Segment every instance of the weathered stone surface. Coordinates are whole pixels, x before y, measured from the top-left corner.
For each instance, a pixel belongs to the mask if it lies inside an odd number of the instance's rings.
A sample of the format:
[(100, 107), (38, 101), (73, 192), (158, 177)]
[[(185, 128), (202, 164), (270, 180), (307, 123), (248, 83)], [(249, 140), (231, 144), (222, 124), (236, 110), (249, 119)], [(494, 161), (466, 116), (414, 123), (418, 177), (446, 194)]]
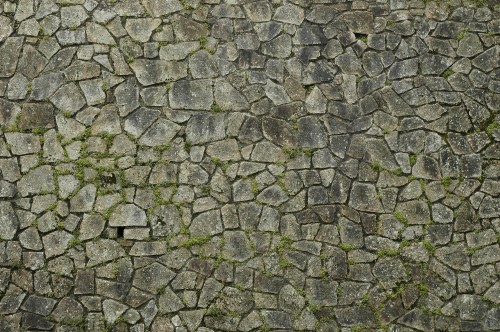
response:
[(138, 81), (142, 84), (146, 86), (180, 79), (187, 76), (187, 67), (185, 63), (181, 62), (171, 62), (163, 60), (156, 60), (138, 59), (129, 65), (134, 72)]
[(134, 204), (125, 204), (117, 206), (110, 216), (109, 223), (112, 226), (145, 226), (147, 223), (146, 216), (145, 212)]
[(176, 82), (173, 84), (172, 88), (169, 92), (169, 99), (171, 107), (178, 109), (205, 110), (210, 110), (213, 103), (213, 97), (212, 84), (211, 80), (194, 80), (190, 81), (188, 80)]

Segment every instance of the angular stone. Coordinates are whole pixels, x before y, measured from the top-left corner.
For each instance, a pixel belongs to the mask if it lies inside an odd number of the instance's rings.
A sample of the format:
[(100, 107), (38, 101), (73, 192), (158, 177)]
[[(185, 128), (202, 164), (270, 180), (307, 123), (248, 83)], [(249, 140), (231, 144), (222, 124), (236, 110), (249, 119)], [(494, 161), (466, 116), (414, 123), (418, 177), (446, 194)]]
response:
[(113, 45), (117, 45), (113, 37), (106, 28), (97, 23), (91, 22), (87, 22), (86, 27), (86, 34), (88, 42), (93, 43), (100, 44)]
[(415, 76), (418, 70), (418, 63), (417, 59), (410, 59), (401, 61), (394, 63), (389, 70), (387, 76), (389, 80), (402, 79), (400, 78)]
[(316, 117), (312, 116), (307, 116), (299, 119), (298, 122), (298, 144), (304, 148), (320, 148), (325, 147), (328, 143), (327, 134), (326, 130)]
[(276, 144), (286, 147), (291, 148), (296, 147), (298, 142), (296, 135), (292, 128), (286, 121), (274, 118), (268, 117), (264, 117), (262, 121), (262, 130), (263, 134), (267, 139)]
[(417, 160), (414, 166), (413, 165), (412, 173), (415, 177), (420, 178), (431, 180), (439, 180), (441, 177), (439, 166), (438, 162), (434, 159), (430, 157), (424, 155), (420, 155)]
[(4, 315), (16, 313), (26, 295), (26, 293), (21, 289), (12, 284), (10, 284), (7, 290), (0, 301), (0, 314)]
[(187, 18), (183, 16), (178, 16), (176, 20), (173, 23), (174, 32), (177, 40), (182, 41), (200, 40), (200, 38), (208, 36), (208, 30), (206, 25)]
[(80, 110), (85, 104), (85, 100), (77, 86), (73, 83), (69, 83), (59, 88), (55, 94), (49, 100), (62, 112), (68, 112), (71, 114), (73, 114)]
[(354, 12), (349, 12), (345, 13), (342, 17), (347, 26), (348, 26), (349, 30), (353, 32), (367, 35), (373, 33), (374, 27), (374, 22), (373, 15), (368, 12), (352, 11)]
[(479, 216), (482, 218), (495, 218), (500, 216), (500, 199), (489, 196), (486, 196), (482, 201), (480, 206), (479, 209)]
[(138, 269), (135, 274), (133, 282), (133, 285), (138, 288), (153, 294), (156, 294), (166, 287), (175, 276), (175, 273), (161, 264), (155, 262), (147, 266), (139, 269)]
[(61, 23), (62, 27), (75, 28), (80, 26), (88, 17), (88, 16), (85, 10), (82, 6), (76, 5), (78, 6), (66, 6), (61, 8)]
[[(131, 63), (130, 66), (140, 83), (146, 86), (159, 83), (163, 83), (167, 81), (175, 81), (187, 76), (187, 65), (183, 62), (171, 62), (163, 60), (157, 60), (139, 59)], [(173, 84), (175, 85), (181, 82), (177, 82)]]
[(83, 81), (79, 83), (79, 84), (84, 94), (86, 101), (87, 105), (96, 105), (104, 103), (106, 99), (106, 95), (102, 88), (102, 82), (99, 78), (94, 80)]
[(92, 267), (100, 264), (106, 262), (125, 256), (126, 254), (124, 250), (116, 241), (108, 239), (98, 239), (98, 240), (86, 243), (86, 255), (90, 261), (86, 262), (88, 267)]
[(48, 62), (48, 60), (42, 55), (33, 47), (30, 45), (28, 45), (23, 48), (23, 52), (18, 64), (18, 71), (28, 78), (33, 79), (44, 69)]
[(31, 93), (30, 98), (34, 100), (41, 101), (49, 97), (63, 84), (64, 80), (63, 74), (59, 72), (51, 73), (43, 74), (37, 78), (34, 79), (32, 85), (32, 89)]
[(206, 151), (209, 156), (219, 159), (223, 161), (235, 160), (240, 160), (241, 158), (237, 141), (234, 139), (228, 139), (219, 141), (208, 146)]
[(147, 218), (145, 212), (134, 204), (124, 204), (122, 205), (118, 205), (111, 214), (109, 220), (109, 225), (114, 227), (127, 226), (147, 226)]
[(246, 4), (243, 6), (249, 20), (253, 22), (265, 22), (271, 20), (272, 12), (272, 7), (268, 1), (258, 1)]
[(0, 42), (2, 42), (8, 37), (12, 34), (13, 30), (13, 25), (8, 17), (4, 16), (0, 16)]
[(74, 299), (69, 297), (65, 297), (59, 302), (57, 306), (51, 314), (56, 322), (69, 323), (79, 322), (83, 318), (84, 312), (82, 305)]
[(50, 166), (46, 165), (30, 170), (18, 183), (17, 186), (18, 191), (23, 197), (28, 196), (32, 194), (37, 194), (43, 192), (51, 192), (55, 190), (53, 172)]
[(32, 154), (36, 153), (41, 150), (41, 146), (40, 141), (37, 135), (33, 134), (15, 133), (5, 133), (5, 137), (7, 142), (11, 147), (11, 152), (16, 155), (21, 155)]
[(159, 119), (145, 132), (139, 140), (139, 144), (149, 146), (159, 146), (163, 145), (168, 144), (181, 128), (180, 126), (168, 120), (164, 119)]
[(249, 109), (249, 105), (247, 101), (243, 95), (234, 88), (231, 84), (224, 80), (216, 80), (214, 90), (215, 103), (219, 106), (224, 110), (229, 111), (241, 111)]
[(135, 78), (131, 77), (121, 84), (116, 87), (114, 94), (116, 98), (116, 102), (121, 116), (125, 116), (127, 115), (138, 107), (139, 107), (139, 89)]
[(23, 43), (25, 37), (12, 37), (6, 39), (0, 47), (0, 57), (2, 60), (0, 63), (0, 77), (9, 77), (14, 75)]
[(71, 198), (70, 203), (70, 211), (75, 212), (91, 212), (95, 199), (97, 190), (96, 186), (92, 184), (88, 184), (79, 191), (75, 196)]
[(213, 235), (221, 233), (223, 229), (222, 222), (219, 210), (212, 210), (200, 214), (194, 218), (189, 228), (192, 236), (196, 237), (199, 236), (204, 236)]
[[(175, 312), (185, 307), (184, 303), (181, 300), (170, 288), (166, 288), (162, 294), (160, 296), (158, 302), (159, 311), (160, 313), (164, 313)], [(164, 325), (160, 326), (163, 330), (164, 326)]]
[[(205, 50), (201, 50), (193, 54), (189, 59), (189, 66), (192, 77), (196, 79), (201, 78), (213, 78), (218, 76), (218, 71), (216, 63), (214, 56)], [(217, 83), (215, 88), (216, 100), (217, 98)], [(229, 84), (229, 83), (223, 81), (224, 83)], [(243, 97), (243, 101), (246, 102), (244, 99)]]
[(223, 233), (224, 242), (224, 246), (222, 250), (222, 254), (224, 258), (232, 261), (234, 260), (240, 262), (246, 261), (253, 256), (252, 248), (248, 239), (246, 235), (243, 231), (227, 231)]
[(62, 255), (67, 248), (69, 243), (73, 236), (67, 232), (63, 231), (56, 231), (42, 237), (42, 239), (45, 250), (45, 256), (47, 259), (56, 256)]
[(171, 90), (169, 92), (169, 96), (170, 106), (175, 109), (207, 110), (210, 110), (213, 103), (212, 81), (208, 79), (204, 79), (202, 80), (191, 80), (193, 81), (186, 80), (173, 83)]
[(472, 57), (478, 54), (483, 52), (483, 47), (481, 42), (479, 38), (476, 34), (469, 33), (465, 33), (462, 39), (460, 40), (458, 49), (457, 50), (457, 55), (464, 57)]
[(350, 194), (350, 198), (349, 205), (355, 209), (362, 211), (373, 212), (383, 212), (383, 208), (378, 197), (376, 189), (373, 185), (369, 184), (359, 183), (354, 183)]
[(437, 249), (435, 254), (436, 258), (440, 260), (443, 263), (457, 270), (462, 271), (470, 271), (470, 263), (468, 255), (466, 253), (466, 249), (464, 243), (454, 244), (444, 247)]
[(96, 238), (101, 234), (104, 229), (106, 223), (104, 219), (101, 215), (97, 214), (91, 215), (93, 214), (85, 214), (80, 225), (80, 232), (78, 237), (80, 241), (90, 240), (91, 239)]
[(268, 98), (276, 105), (280, 105), (291, 102), (291, 100), (287, 94), (283, 86), (275, 83), (271, 80), (267, 80), (265, 88), (265, 92)]
[(57, 302), (56, 300), (49, 298), (36, 295), (30, 295), (23, 304), (21, 308), (26, 311), (45, 316), (49, 314), (52, 310)]
[(159, 17), (168, 15), (175, 12), (180, 11), (183, 9), (182, 5), (180, 1), (174, 0), (142, 0), (143, 5), (149, 14), (154, 17)]
[(186, 140), (192, 144), (201, 144), (205, 143), (219, 140), (225, 138), (225, 133), (224, 116), (221, 114), (196, 114), (190, 118), (187, 124), (186, 131)]
[(141, 18), (129, 18), (125, 24), (125, 28), (130, 36), (133, 40), (141, 43), (145, 43), (149, 40), (152, 33), (161, 23), (161, 19)]
[(405, 202), (398, 204), (396, 210), (402, 213), (405, 217), (410, 225), (421, 224), (426, 224), (430, 223), (430, 213), (428, 205), (424, 201), (418, 200), (411, 201)]
[(12, 207), (12, 203), (4, 201), (5, 202), (0, 202), (0, 238), (6, 240), (12, 240), (19, 227), (19, 222), (14, 210)]
[(290, 4), (285, 5), (277, 8), (272, 20), (281, 22), (295, 25), (299, 25), (303, 22), (304, 18), (304, 10), (297, 6)]
[(270, 187), (269, 187), (264, 190), (257, 196), (257, 200), (261, 201), (262, 203), (267, 204), (273, 206), (278, 206), (280, 205), (289, 199), (287, 195), (279, 185), (274, 185)]
[(338, 283), (334, 281), (329, 281), (318, 279), (310, 279), (306, 279), (305, 292), (305, 297), (310, 303), (322, 306), (333, 306), (337, 304), (337, 293)]
[(280, 58), (286, 58), (290, 56), (292, 49), (292, 41), (291, 37), (285, 34), (277, 37), (267, 42), (264, 42), (261, 47), (263, 54), (273, 57)]
[(92, 124), (91, 131), (92, 135), (107, 134), (117, 134), (121, 133), (121, 129), (120, 120), (116, 106), (109, 104), (102, 108), (99, 114)]
[(115, 323), (118, 318), (122, 316), (122, 314), (126, 311), (128, 307), (125, 305), (117, 301), (110, 299), (105, 299), (102, 304), (102, 308), (106, 322), (109, 324), (111, 324)]

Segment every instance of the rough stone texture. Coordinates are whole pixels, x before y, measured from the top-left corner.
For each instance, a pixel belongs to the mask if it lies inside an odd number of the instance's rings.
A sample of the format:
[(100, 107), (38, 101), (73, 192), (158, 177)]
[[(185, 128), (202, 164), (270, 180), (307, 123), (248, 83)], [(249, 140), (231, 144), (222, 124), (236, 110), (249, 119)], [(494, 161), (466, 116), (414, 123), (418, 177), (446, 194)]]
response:
[(499, 7), (494, 0), (411, 1), (407, 0), (368, 1), (168, 0), (0, 0), (0, 331), (203, 331), (500, 331), (500, 188), (500, 142)]

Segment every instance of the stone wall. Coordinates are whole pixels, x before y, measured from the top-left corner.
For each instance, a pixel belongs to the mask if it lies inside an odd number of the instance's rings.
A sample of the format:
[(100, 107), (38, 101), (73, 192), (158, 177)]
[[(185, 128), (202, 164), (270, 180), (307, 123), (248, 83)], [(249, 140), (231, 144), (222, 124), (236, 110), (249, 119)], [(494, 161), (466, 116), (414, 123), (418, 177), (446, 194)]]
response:
[(346, 331), (469, 331), (500, 330), (500, 66), (500, 6), (496, 0), (379, 0), (375, 1), (293, 0), (0, 0), (0, 331), (6, 331)]

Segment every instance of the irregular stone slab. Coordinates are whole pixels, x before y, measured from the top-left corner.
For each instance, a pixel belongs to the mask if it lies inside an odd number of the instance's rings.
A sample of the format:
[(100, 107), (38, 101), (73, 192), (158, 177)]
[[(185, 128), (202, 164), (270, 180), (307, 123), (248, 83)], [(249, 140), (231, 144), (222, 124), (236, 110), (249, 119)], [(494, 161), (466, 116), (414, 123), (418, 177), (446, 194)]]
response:
[(73, 83), (68, 83), (57, 90), (57, 91), (49, 100), (62, 112), (68, 112), (71, 114), (73, 114), (80, 110), (85, 104), (85, 100), (81, 93), (79, 88)]
[(43, 74), (37, 78), (34, 79), (32, 85), (32, 89), (31, 93), (30, 98), (34, 100), (41, 101), (51, 96), (64, 82), (64, 78), (62, 73), (58, 72), (54, 73)]
[(68, 6), (62, 7), (60, 11), (61, 17), (61, 23), (62, 27), (68, 28), (75, 28), (80, 26), (88, 17), (88, 16), (85, 10), (82, 6), (77, 5), (75, 6)]
[(84, 312), (82, 305), (74, 299), (69, 297), (66, 297), (59, 301), (57, 306), (51, 314), (56, 322), (64, 322), (69, 323), (73, 322), (78, 321), (83, 318)]
[(374, 212), (380, 213), (384, 211), (381, 203), (378, 197), (376, 187), (370, 184), (358, 183), (354, 183), (351, 190), (350, 197), (349, 206), (361, 211)]
[(495, 198), (490, 196), (486, 196), (482, 201), (480, 206), (479, 209), (479, 216), (482, 218), (493, 218), (500, 217), (500, 198)]
[(482, 265), (496, 262), (500, 260), (500, 245), (496, 244), (483, 248), (482, 248), (474, 252), (471, 258), (471, 265), (475, 266), (480, 265)]
[(258, 1), (243, 5), (243, 7), (246, 13), (249, 20), (253, 22), (265, 22), (271, 20), (272, 12), (272, 7), (268, 1)]
[(12, 34), (13, 30), (13, 25), (8, 17), (1, 15), (0, 18), (0, 42), (2, 42), (8, 37)]
[[(183, 62), (171, 62), (163, 60), (156, 60), (138, 59), (129, 65), (136, 75), (138, 81), (142, 84), (147, 86), (168, 81), (175, 81), (187, 76), (187, 65)], [(180, 83), (177, 82), (173, 84)]]
[[(183, 42), (172, 44), (165, 45), (160, 48), (159, 55), (160, 59), (170, 61), (177, 61), (185, 59), (186, 57), (194, 52), (200, 48), (200, 41), (189, 41), (187, 42)], [(194, 70), (196, 74), (192, 78), (198, 78), (200, 70), (198, 68)], [(214, 69), (210, 65), (206, 70)], [(192, 57), (190, 57), (190, 71), (191, 69), (191, 61)], [(215, 77), (217, 73), (214, 73)]]
[(105, 319), (108, 324), (112, 324), (116, 322), (117, 319), (123, 315), (123, 314), (128, 308), (127, 306), (117, 301), (111, 299), (107, 299), (103, 301), (102, 305), (102, 309), (104, 316)]
[(111, 105), (107, 105), (101, 109), (100, 113), (93, 123), (91, 128), (91, 132), (93, 135), (106, 134), (117, 134), (121, 133), (121, 127), (120, 120), (116, 106)]
[(279, 185), (274, 185), (270, 187), (269, 187), (264, 190), (257, 196), (257, 200), (258, 200), (263, 203), (266, 204), (273, 206), (278, 206), (280, 205), (289, 199), (288, 196)]
[(187, 18), (183, 16), (178, 16), (176, 20), (173, 23), (173, 27), (175, 35), (177, 40), (181, 41), (185, 41), (200, 40), (200, 38), (208, 36), (208, 30), (206, 25)]
[(124, 123), (124, 130), (133, 136), (137, 138), (139, 137), (156, 121), (160, 114), (160, 111), (153, 109), (145, 108), (141, 108), (136, 111), (127, 117)]
[(21, 306), (22, 302), (26, 296), (26, 293), (21, 289), (10, 283), (9, 287), (0, 301), (0, 314), (5, 315), (16, 313), (20, 306)]
[(120, 112), (120, 116), (126, 116), (138, 107), (139, 107), (139, 88), (137, 82), (135, 78), (131, 77), (116, 87), (114, 94), (116, 98), (116, 102)]
[(117, 206), (111, 214), (109, 220), (109, 225), (113, 227), (130, 226), (147, 226), (147, 218), (145, 212), (134, 204), (123, 204)]
[(127, 20), (125, 24), (125, 28), (132, 39), (141, 43), (145, 43), (149, 40), (152, 33), (161, 23), (161, 19), (141, 18), (132, 18)]
[(298, 6), (288, 4), (277, 8), (272, 20), (281, 22), (295, 25), (299, 25), (303, 22), (304, 18), (304, 10)]
[(56, 300), (49, 298), (36, 295), (30, 295), (23, 304), (21, 308), (26, 311), (45, 316), (49, 314), (52, 310), (57, 302)]
[(463, 57), (472, 57), (478, 54), (483, 52), (483, 47), (481, 42), (479, 38), (476, 34), (470, 33), (465, 33), (462, 39), (460, 40), (458, 49), (457, 50), (457, 55)]
[(117, 45), (113, 37), (106, 28), (97, 23), (91, 22), (87, 22), (86, 27), (86, 34), (88, 42), (93, 43), (100, 44), (113, 45)]
[(236, 161), (241, 159), (241, 158), (237, 141), (234, 139), (227, 139), (212, 144), (207, 147), (207, 154), (212, 157), (225, 161), (233, 160)]
[(441, 178), (441, 175), (438, 161), (430, 157), (424, 155), (420, 155), (417, 160), (414, 166), (413, 165), (412, 173), (415, 177), (420, 178), (432, 180), (437, 180)]
[(176, 275), (175, 273), (163, 265), (155, 262), (145, 267), (141, 268), (136, 271), (134, 276), (133, 285), (138, 288), (153, 294), (155, 294), (162, 289), (165, 288)]
[(42, 55), (31, 45), (28, 45), (23, 48), (23, 52), (17, 68), (20, 73), (27, 77), (31, 79), (35, 78), (40, 72), (44, 69), (48, 62), (48, 60)]
[(40, 141), (38, 136), (34, 134), (14, 133), (5, 133), (5, 137), (7, 142), (11, 147), (11, 152), (16, 155), (21, 155), (32, 154), (36, 153), (41, 150), (41, 146)]
[(74, 45), (79, 45), (87, 43), (85, 27), (84, 29), (83, 27), (76, 30), (66, 30), (58, 31), (56, 34), (57, 39), (59, 43), (63, 46)]
[(472, 65), (478, 68), (484, 72), (488, 72), (497, 67), (498, 65), (498, 47), (494, 46), (477, 56), (472, 60)]
[(19, 221), (12, 206), (11, 202), (2, 201), (4, 202), (0, 202), (0, 238), (6, 240), (12, 240), (19, 226)]
[(421, 331), (428, 331), (433, 330), (433, 322), (432, 317), (416, 308), (405, 314), (405, 315), (398, 319), (398, 322), (402, 324)]
[[(218, 70), (216, 60), (213, 55), (205, 50), (201, 50), (193, 54), (189, 59), (189, 66), (192, 77), (196, 79), (201, 78), (213, 78), (219, 75)], [(215, 88), (216, 90), (216, 100), (217, 98), (217, 84)], [(246, 101), (243, 97), (243, 102), (247, 102)]]
[(262, 121), (262, 130), (263, 134), (266, 138), (272, 142), (281, 146), (292, 148), (297, 146), (298, 142), (296, 135), (292, 128), (286, 121), (269, 117), (264, 117)]
[(53, 172), (50, 166), (45, 165), (31, 170), (19, 180), (17, 187), (18, 191), (23, 197), (28, 196), (32, 194), (37, 194), (43, 192), (51, 192), (55, 190)]
[(125, 251), (123, 249), (116, 241), (108, 239), (98, 239), (98, 240), (91, 242), (86, 243), (86, 255), (89, 260), (87, 263), (87, 267), (92, 267), (100, 264), (106, 262), (122, 257), (126, 255)]
[(0, 77), (11, 77), (15, 72), (17, 65), (22, 46), (24, 41), (24, 37), (12, 37), (6, 39), (4, 43), (0, 47), (0, 59), (3, 59), (0, 62)]
[(367, 12), (351, 11), (353, 12), (348, 12), (342, 15), (342, 17), (346, 25), (348, 26), (349, 30), (355, 33), (365, 34), (367, 35), (373, 33), (374, 28), (374, 24), (373, 13)]
[(298, 144), (304, 148), (321, 148), (326, 146), (328, 142), (327, 133), (325, 128), (320, 122), (317, 117), (311, 116), (307, 116), (299, 119), (297, 123), (298, 123)]
[(0, 99), (0, 125), (8, 127), (13, 126), (16, 124), (16, 120), (18, 115), (21, 110), (21, 108), (15, 103), (6, 100), (2, 99)]
[(281, 105), (286, 103), (290, 103), (291, 101), (290, 97), (287, 94), (285, 88), (281, 85), (277, 84), (270, 80), (266, 80), (265, 92), (268, 98), (276, 105)]
[(180, 1), (174, 0), (142, 0), (142, 2), (149, 15), (155, 17), (159, 17), (168, 15), (175, 12), (180, 11), (183, 9), (182, 5)]
[(175, 312), (185, 307), (185, 306), (181, 299), (180, 299), (168, 286), (160, 296), (158, 302), (158, 309), (160, 313), (164, 313)]
[(106, 95), (102, 88), (102, 79), (97, 79), (93, 80), (89, 80), (78, 83), (84, 94), (86, 100), (86, 104), (90, 106), (92, 105), (96, 105), (104, 103), (106, 99)]
[(222, 254), (224, 258), (237, 261), (242, 262), (247, 260), (253, 256), (253, 254), (250, 243), (246, 235), (243, 231), (226, 231), (223, 236), (224, 238), (224, 246), (222, 250)]
[(212, 81), (208, 79), (203, 79), (201, 80), (184, 80), (173, 83), (171, 90), (169, 92), (169, 96), (170, 106), (175, 109), (207, 110), (210, 110), (213, 103)]
[(145, 132), (139, 140), (139, 144), (149, 146), (159, 146), (164, 145), (170, 143), (173, 138), (181, 128), (180, 126), (175, 123), (165, 119), (159, 119)]
[(83, 241), (91, 239), (96, 238), (101, 234), (104, 229), (106, 222), (102, 216), (98, 214), (85, 214), (80, 225), (80, 231), (78, 237), (80, 241)]
[(224, 114), (196, 114), (190, 118), (187, 124), (186, 131), (186, 140), (193, 144), (201, 144), (219, 140), (225, 138)]
[(460, 243), (458, 244), (453, 244), (443, 247), (437, 249), (435, 255), (441, 262), (449, 266), (454, 269), (461, 271), (470, 271), (471, 268), (469, 256), (467, 255), (466, 250), (464, 243)]
[(92, 209), (95, 200), (97, 189), (94, 184), (88, 184), (79, 191), (75, 196), (71, 198), (70, 203), (70, 211), (75, 212), (90, 212)]
[(189, 228), (192, 237), (212, 235), (222, 233), (223, 229), (222, 222), (219, 210), (212, 210), (200, 214), (194, 218)]
[(277, 37), (269, 41), (262, 44), (261, 49), (263, 54), (266, 55), (277, 58), (286, 58), (290, 56), (292, 49), (292, 40), (290, 36), (285, 34)]
[(417, 224), (426, 224), (430, 223), (430, 212), (427, 203), (423, 201), (419, 200), (414, 200), (412, 201), (404, 202), (398, 204), (396, 210), (401, 212), (406, 218), (408, 223), (412, 225)]
[(229, 111), (241, 111), (249, 109), (249, 105), (247, 101), (244, 96), (229, 83), (225, 80), (218, 80), (215, 82), (214, 95), (215, 99), (215, 103), (219, 106), (224, 110)]
[(45, 255), (46, 259), (53, 257), (58, 256), (63, 254), (67, 248), (70, 241), (73, 237), (70, 233), (63, 231), (56, 231), (42, 237), (44, 247)]

